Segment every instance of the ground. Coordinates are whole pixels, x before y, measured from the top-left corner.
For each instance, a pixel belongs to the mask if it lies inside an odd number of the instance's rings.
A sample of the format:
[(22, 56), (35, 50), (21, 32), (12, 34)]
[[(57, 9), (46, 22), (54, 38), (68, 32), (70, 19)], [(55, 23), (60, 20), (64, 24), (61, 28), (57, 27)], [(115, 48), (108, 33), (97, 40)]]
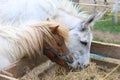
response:
[[(113, 19), (112, 16), (105, 16), (107, 15), (103, 16), (103, 18), (97, 22), (95, 24), (92, 31), (93, 33), (93, 38), (94, 36), (93, 40), (98, 41), (110, 43), (120, 44), (120, 36), (119, 38), (120, 34), (120, 19), (118, 23), (119, 24), (115, 24)], [(106, 14), (110, 14), (108, 13), (110, 12), (106, 13)]]
[[(94, 40), (100, 41), (103, 42), (107, 42), (120, 44), (120, 33), (114, 34), (109, 32), (105, 32), (94, 30), (93, 31)], [(98, 37), (100, 38), (95, 38)]]

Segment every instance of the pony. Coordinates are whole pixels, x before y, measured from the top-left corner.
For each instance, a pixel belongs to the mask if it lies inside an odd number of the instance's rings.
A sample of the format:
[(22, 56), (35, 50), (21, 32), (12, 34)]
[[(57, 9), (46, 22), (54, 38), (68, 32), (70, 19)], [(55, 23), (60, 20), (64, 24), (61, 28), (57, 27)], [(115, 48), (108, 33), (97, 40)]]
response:
[(80, 6), (68, 0), (18, 0), (3, 0), (1, 1), (0, 2), (0, 25), (14, 25), (18, 27), (20, 26), (18, 25), (24, 25), (33, 24), (37, 22), (43, 21), (47, 19), (48, 19), (51, 21), (53, 21), (58, 22), (62, 24), (67, 28), (69, 29), (69, 33), (70, 39), (69, 44), (68, 42), (67, 46), (71, 53), (73, 53), (74, 61), (72, 65), (70, 65), (74, 68), (76, 68), (80, 65), (83, 68), (87, 66), (89, 64), (90, 58), (90, 48), (92, 39), (92, 35), (91, 28), (94, 24), (95, 22), (95, 18), (97, 18), (93, 15), (90, 15), (84, 11), (82, 11)]
[(69, 64), (72, 64), (73, 60), (72, 54), (69, 51), (65, 44), (65, 42), (67, 42), (69, 40), (68, 31), (65, 27), (57, 23), (51, 22), (40, 22), (40, 23), (32, 25), (28, 25), (17, 27), (13, 27), (13, 25), (4, 26), (0, 27), (0, 60), (0, 70), (1, 70), (6, 67), (7, 67), (13, 63), (20, 60), (21, 59), (26, 56), (32, 59), (39, 55), (43, 54), (45, 55), (54, 62), (55, 62), (60, 65), (67, 67), (69, 67), (68, 63)]

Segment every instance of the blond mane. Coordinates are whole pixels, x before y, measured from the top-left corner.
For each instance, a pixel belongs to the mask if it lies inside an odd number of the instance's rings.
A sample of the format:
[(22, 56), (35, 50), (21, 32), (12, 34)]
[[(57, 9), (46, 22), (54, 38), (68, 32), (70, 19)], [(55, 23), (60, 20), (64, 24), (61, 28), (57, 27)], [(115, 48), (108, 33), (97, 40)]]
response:
[[(58, 34), (62, 36), (66, 42), (68, 38), (68, 30), (63, 26), (57, 23), (47, 22), (43, 22), (38, 24), (26, 26), (16, 27), (9, 27), (11, 26), (5, 27), (0, 27), (0, 39), (2, 38), (6, 40), (9, 46), (7, 46), (8, 48), (8, 50), (3, 49), (2, 54), (8, 56), (11, 60), (12, 61), (17, 59), (21, 56), (22, 57), (26, 55), (26, 54), (30, 56), (35, 56), (35, 54), (39, 54), (43, 53), (43, 40), (48, 39), (45, 41), (49, 40), (48, 43), (51, 47), (55, 42), (54, 36), (55, 37), (51, 32), (49, 28), (50, 27), (54, 27), (58, 25), (61, 26), (58, 29)], [(1, 46), (0, 48), (2, 48)]]

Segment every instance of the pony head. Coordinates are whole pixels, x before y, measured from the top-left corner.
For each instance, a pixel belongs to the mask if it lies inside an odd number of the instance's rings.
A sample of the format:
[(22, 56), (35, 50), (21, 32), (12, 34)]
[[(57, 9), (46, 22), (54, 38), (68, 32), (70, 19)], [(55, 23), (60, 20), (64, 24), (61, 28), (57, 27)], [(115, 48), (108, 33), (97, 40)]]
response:
[(68, 34), (68, 30), (63, 26), (57, 23), (51, 22), (42, 22), (38, 24), (29, 25), (27, 26), (25, 25), (20, 27), (16, 27), (6, 26), (2, 28), (0, 28), (0, 43), (5, 46), (0, 47), (1, 52), (0, 56), (5, 63), (4, 65), (0, 60), (1, 65), (2, 63), (3, 65), (4, 66), (0, 66), (0, 68), (6, 67), (12, 63), (16, 62), (16, 61), (21, 59), (25, 56), (27, 56), (31, 58), (31, 59), (37, 57), (35, 56), (39, 56), (35, 54), (42, 54), (46, 55), (49, 59), (58, 64), (66, 67), (70, 67), (69, 66), (68, 64), (72, 64), (73, 63), (73, 59), (72, 52), (71, 54), (66, 46), (65, 42), (67, 42), (69, 37)]
[[(72, 54), (71, 54), (66, 46), (65, 42), (68, 41), (68, 30), (62, 26), (58, 24), (55, 23), (54, 25), (52, 22), (48, 22), (44, 24), (47, 24), (46, 26), (51, 26), (49, 28), (52, 36), (50, 37), (53, 39), (50, 39), (46, 37), (44, 39), (43, 43), (43, 47), (44, 53), (43, 54), (47, 56), (51, 61), (55, 62), (60, 65), (67, 67), (68, 67), (68, 65), (73, 63), (73, 58)], [(43, 24), (45, 23), (41, 23)]]
[(78, 64), (79, 65), (83, 68), (87, 66), (88, 66), (90, 59), (90, 48), (92, 39), (92, 35), (91, 28), (93, 24), (95, 19), (95, 15), (93, 15), (89, 17), (86, 19), (82, 21), (84, 22), (79, 22), (75, 27), (75, 28), (69, 31), (70, 39), (68, 46), (68, 47), (70, 51), (71, 52), (75, 54), (73, 54), (74, 56), (74, 63), (71, 65), (75, 68), (77, 68)]

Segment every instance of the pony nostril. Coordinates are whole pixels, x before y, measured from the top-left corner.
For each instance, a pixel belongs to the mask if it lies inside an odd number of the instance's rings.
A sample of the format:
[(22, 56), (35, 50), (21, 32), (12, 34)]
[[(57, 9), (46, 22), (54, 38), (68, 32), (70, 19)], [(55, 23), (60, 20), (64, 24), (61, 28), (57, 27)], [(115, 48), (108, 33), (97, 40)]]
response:
[(71, 64), (72, 62), (73, 64), (73, 58), (66, 58), (66, 61)]
[(80, 42), (80, 43), (86, 46), (87, 44), (87, 42), (81, 41)]
[(69, 63), (73, 63), (73, 58), (70, 58), (69, 61)]
[(86, 68), (90, 65), (89, 64), (87, 65), (83, 65), (82, 68)]

